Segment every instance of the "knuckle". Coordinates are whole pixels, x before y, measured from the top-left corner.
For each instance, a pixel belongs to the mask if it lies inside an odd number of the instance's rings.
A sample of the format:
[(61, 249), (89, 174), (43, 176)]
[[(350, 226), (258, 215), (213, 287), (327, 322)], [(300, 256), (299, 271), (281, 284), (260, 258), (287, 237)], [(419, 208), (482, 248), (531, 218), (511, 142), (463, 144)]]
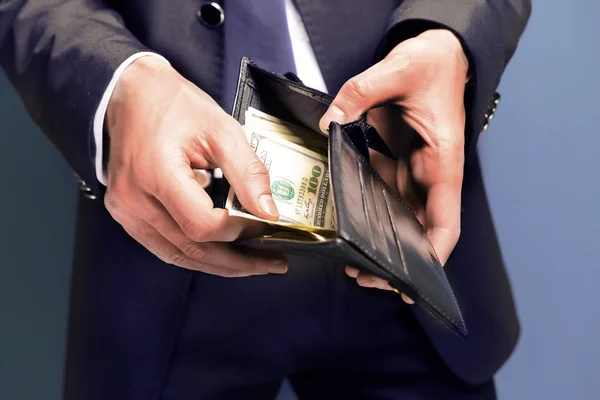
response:
[(113, 192), (109, 192), (105, 195), (104, 199), (104, 203), (105, 207), (112, 216), (114, 217), (117, 213), (120, 208), (120, 206), (118, 198)]
[(255, 262), (248, 262), (246, 263), (245, 263), (238, 269), (239, 273), (243, 275), (244, 276), (248, 276), (256, 274), (259, 269), (259, 265)]
[(210, 146), (208, 142), (207, 138), (205, 135), (199, 134), (201, 135), (193, 135), (189, 137), (191, 148), (198, 153), (202, 155), (206, 155), (210, 154)]
[(154, 226), (158, 225), (164, 218), (164, 217), (163, 213), (157, 211), (151, 210), (150, 210), (145, 213), (144, 219), (149, 225)]
[(127, 210), (131, 210), (136, 207), (130, 185), (127, 184), (124, 179), (118, 179), (109, 187), (104, 198), (104, 203), (106, 208), (111, 214)]
[(360, 280), (359, 284), (363, 286), (371, 287), (375, 285), (375, 282), (373, 278), (365, 278)]
[(219, 120), (215, 118), (208, 121), (200, 127), (200, 138), (202, 138), (202, 142), (206, 143), (219, 136), (225, 130), (224, 124), (219, 121)]
[(118, 178), (110, 183), (108, 187), (104, 198), (104, 202), (105, 206), (109, 212), (118, 210), (122, 208), (122, 200), (124, 196), (124, 186)]
[(187, 257), (182, 253), (178, 251), (169, 251), (171, 252), (167, 253), (165, 262), (178, 266), (183, 266), (187, 260)]
[(361, 103), (367, 101), (369, 97), (371, 90), (371, 86), (368, 78), (354, 77), (347, 82), (342, 90), (343, 96), (349, 101), (353, 103)]
[(442, 125), (435, 116), (432, 116), (430, 120), (422, 122), (423, 129), (426, 134), (429, 150), (429, 155), (439, 161), (446, 160), (459, 162), (461, 157), (464, 157), (464, 139), (452, 132), (443, 132), (436, 127)]
[[(447, 139), (434, 134), (432, 134), (430, 138), (431, 143), (431, 147), (435, 150), (435, 153), (438, 158), (443, 156), (444, 152), (445, 152), (452, 148), (453, 146), (451, 141)], [(435, 121), (430, 124), (432, 126), (427, 130), (431, 131), (435, 131), (434, 124), (435, 126)]]
[(268, 171), (263, 163), (259, 159), (254, 159), (248, 163), (245, 169), (245, 176), (249, 183), (269, 183), (269, 175)]
[(214, 140), (240, 133), (241, 127), (235, 120), (226, 115), (224, 118), (220, 115), (211, 118), (207, 123), (202, 125), (200, 138), (203, 140), (200, 143), (205, 149), (208, 145), (208, 143)]
[(371, 287), (375, 285), (376, 285), (376, 279), (371, 275), (359, 274), (358, 279), (357, 277), (357, 282), (360, 286)]
[(225, 133), (229, 135), (233, 135), (246, 140), (246, 138), (243, 129), (238, 121), (237, 121), (228, 115), (225, 115), (225, 118), (220, 118), (217, 124), (218, 131), (221, 135)]
[(181, 228), (185, 236), (189, 239), (195, 242), (210, 242), (214, 234), (214, 233), (211, 229), (207, 229), (207, 227), (200, 224), (196, 222), (188, 220), (182, 224)]
[(211, 259), (211, 253), (207, 246), (200, 245), (196, 243), (191, 242), (186, 245), (184, 249), (184, 253), (191, 259), (207, 263), (210, 263)]

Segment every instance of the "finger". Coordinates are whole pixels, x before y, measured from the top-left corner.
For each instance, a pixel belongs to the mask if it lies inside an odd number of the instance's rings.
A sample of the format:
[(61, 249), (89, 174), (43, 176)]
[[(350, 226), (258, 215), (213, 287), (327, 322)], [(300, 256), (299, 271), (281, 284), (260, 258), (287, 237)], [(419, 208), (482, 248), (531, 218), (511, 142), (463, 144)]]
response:
[(385, 105), (368, 110), (366, 118), (366, 122), (370, 125), (374, 127), (382, 138), (383, 138), (387, 145), (391, 147), (391, 143), (387, 140), (390, 138), (390, 123), (389, 119), (390, 113)]
[(407, 90), (406, 82), (402, 78), (403, 66), (397, 60), (393, 63), (383, 60), (345, 83), (342, 87), (326, 112), (320, 120), (320, 129), (326, 133), (332, 120), (342, 124), (355, 120), (370, 109), (382, 104), (402, 98)]
[(253, 275), (267, 274), (268, 270), (255, 271), (251, 271), (228, 269), (200, 262), (187, 256), (178, 248), (161, 235), (148, 224), (144, 221), (138, 219), (134, 224), (130, 223), (123, 226), (124, 230), (134, 239), (150, 252), (166, 263), (171, 264), (188, 269), (225, 277), (243, 277)]
[[(378, 278), (376, 279), (380, 280), (374, 283), (379, 286), (369, 286), (372, 284), (369, 282), (366, 284), (360, 286), (371, 287), (376, 287), (384, 290), (388, 290), (397, 291), (389, 285), (389, 283)], [(350, 266), (346, 266), (345, 271), (348, 276), (352, 278), (356, 278), (362, 273), (357, 269)], [(400, 293), (402, 297), (403, 301), (404, 301), (408, 304), (414, 304), (414, 301), (409, 297), (403, 293)], [(369, 278), (372, 278), (372, 274)], [(380, 282), (383, 281), (384, 283)]]
[(279, 274), (285, 274), (288, 270), (288, 264), (286, 259), (281, 256), (262, 256), (257, 253), (242, 251), (227, 243), (221, 243), (213, 242), (211, 243), (203, 243), (194, 245), (188, 242), (185, 248), (184, 254), (190, 254), (202, 260), (204, 264), (210, 265), (222, 269), (226, 269), (236, 271), (240, 276), (261, 275), (266, 273)]
[[(245, 228), (245, 222), (240, 218), (230, 217), (226, 209), (215, 208), (212, 200), (198, 182), (193, 171), (186, 160), (181, 159), (159, 169), (158, 186), (154, 194), (166, 210), (166, 214), (170, 215), (177, 223), (185, 236), (194, 241), (199, 242), (220, 241), (229, 242), (238, 238)], [(159, 219), (163, 214), (154, 210), (152, 216), (138, 215), (145, 220)]]
[(416, 181), (421, 184), (426, 191), (427, 197), (425, 208), (426, 231), (442, 265), (446, 263), (458, 240), (460, 233), (461, 197), (464, 157), (462, 148), (456, 150), (443, 148), (434, 149), (430, 148), (424, 148), (414, 153), (411, 162), (412, 172)]
[(269, 174), (264, 164), (260, 160), (248, 142), (242, 128), (239, 123), (224, 113), (218, 124), (219, 129), (208, 132), (208, 139), (214, 161), (222, 170), (224, 174), (244, 208), (258, 217), (276, 221), (279, 217), (279, 213), (272, 197)]
[(346, 274), (350, 277), (352, 278), (356, 278), (359, 274), (360, 271), (359, 270), (355, 268), (350, 266), (346, 266), (345, 269)]
[(398, 159), (408, 159), (414, 146), (415, 137), (419, 135), (414, 130), (404, 119), (403, 108), (393, 104), (388, 104), (368, 110), (367, 115), (367, 123), (375, 128), (386, 144)]
[(415, 304), (414, 300), (413, 300), (405, 294), (403, 293), (401, 293), (401, 296), (404, 302), (410, 305)]
[(256, 256), (252, 253), (241, 253), (228, 244), (212, 242), (208, 243), (200, 243), (192, 240), (183, 233), (180, 227), (163, 206), (155, 199), (141, 202), (145, 209), (153, 210), (146, 214), (145, 221), (161, 235), (180, 250), (182, 254), (191, 259), (201, 263), (227, 269), (242, 270), (251, 275), (261, 274), (265, 271), (279, 274), (287, 272), (287, 260), (281, 255), (277, 256), (261, 257)]
[(368, 111), (367, 118), (367, 122), (376, 128), (388, 145), (393, 144), (394, 146), (402, 156), (395, 161), (369, 148), (370, 162), (383, 180), (387, 183), (389, 187), (402, 197), (404, 202), (413, 210), (420, 223), (424, 226), (425, 222), (424, 207), (418, 196), (413, 183), (413, 179), (405, 159), (408, 155), (408, 150), (412, 147), (410, 143), (414, 140), (415, 135), (419, 135), (401, 118), (402, 116), (398, 109), (383, 106), (375, 108)]
[(133, 223), (129, 223), (124, 228), (132, 237), (164, 262), (188, 269), (194, 270), (225, 277), (243, 277), (257, 275), (264, 275), (269, 273), (280, 274), (287, 272), (287, 260), (279, 258), (269, 259), (245, 255), (232, 249), (230, 245), (222, 243), (193, 243), (189, 242), (179, 243), (179, 246), (171, 242), (147, 222), (137, 218)]
[(426, 220), (424, 205), (418, 197), (413, 178), (410, 170), (405, 162), (400, 160), (396, 163), (395, 186), (399, 194), (405, 203), (411, 208), (421, 225), (425, 226)]
[(396, 162), (388, 157), (369, 148), (370, 163), (384, 181), (392, 190), (395, 186)]
[(396, 192), (402, 199), (414, 212), (418, 220), (424, 227), (426, 222), (425, 211), (423, 205), (417, 196), (412, 177), (409, 168), (403, 160), (394, 161), (383, 155), (369, 148), (371, 165), (373, 166), (380, 176), (392, 190)]
[(394, 290), (389, 284), (386, 280), (380, 278), (370, 274), (364, 272), (360, 272), (356, 279), (358, 284), (363, 287), (375, 288), (383, 290), (393, 291)]

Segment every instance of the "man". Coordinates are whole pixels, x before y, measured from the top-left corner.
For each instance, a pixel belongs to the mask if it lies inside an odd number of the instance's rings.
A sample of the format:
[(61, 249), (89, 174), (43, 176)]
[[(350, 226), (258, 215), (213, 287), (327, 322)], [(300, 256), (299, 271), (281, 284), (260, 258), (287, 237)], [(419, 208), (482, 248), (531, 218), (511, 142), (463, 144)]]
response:
[[(5, 71), (22, 96), (31, 115), (77, 171), (83, 194), (78, 213), (65, 396), (69, 399), (187, 399), (272, 398), (287, 375), (301, 398), (385, 398), (494, 399), (493, 375), (514, 349), (519, 331), (510, 289), (491, 221), (474, 148), (477, 138), (495, 108), (495, 89), (530, 14), (530, 1), (330, 0), (203, 2), (196, 1), (10, 0), (0, 2), (0, 58)], [(220, 167), (246, 209), (263, 218), (277, 220), (278, 211), (271, 197), (267, 172), (248, 145), (238, 123), (229, 116), (241, 56), (248, 56), (265, 69), (282, 73), (295, 70), (306, 83), (337, 96), (320, 123), (325, 132), (330, 121), (349, 122), (364, 113), (399, 154), (410, 132), (416, 132), (423, 144), (396, 164), (380, 155), (372, 160), (381, 175), (413, 205), (443, 263), (464, 313), (470, 336), (466, 343), (390, 292), (387, 283), (352, 268), (307, 258), (272, 256), (243, 252), (228, 244), (248, 228), (212, 203), (218, 189), (203, 189), (194, 170)]]

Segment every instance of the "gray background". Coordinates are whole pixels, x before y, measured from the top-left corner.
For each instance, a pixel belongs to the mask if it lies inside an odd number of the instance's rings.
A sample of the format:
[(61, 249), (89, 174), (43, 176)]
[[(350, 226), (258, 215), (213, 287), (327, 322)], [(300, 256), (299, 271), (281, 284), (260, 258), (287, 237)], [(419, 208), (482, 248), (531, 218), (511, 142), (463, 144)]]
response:
[[(480, 150), (483, 158), (486, 183), (503, 249), (516, 294), (523, 327), (522, 337), (516, 352), (498, 376), (500, 399), (600, 399), (600, 390), (597, 379), (600, 350), (596, 337), (600, 326), (600, 314), (597, 310), (600, 257), (597, 242), (600, 223), (597, 155), (600, 145), (600, 135), (597, 128), (600, 82), (598, 76), (600, 25), (600, 4), (594, 1), (573, 1), (545, 0), (536, 3), (532, 19), (515, 58), (506, 72), (501, 87), (503, 99), (491, 128), (481, 138)], [(0, 187), (0, 399), (59, 399), (63, 373), (70, 264), (77, 191), (73, 174), (49, 142), (27, 117), (15, 94), (4, 78), (0, 76)]]

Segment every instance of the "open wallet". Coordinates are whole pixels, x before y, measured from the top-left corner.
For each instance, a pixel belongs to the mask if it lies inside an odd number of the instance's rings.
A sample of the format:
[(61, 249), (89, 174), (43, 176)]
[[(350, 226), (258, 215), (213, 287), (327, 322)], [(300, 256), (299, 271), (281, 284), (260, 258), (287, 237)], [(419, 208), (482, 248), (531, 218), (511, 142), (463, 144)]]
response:
[[(328, 140), (329, 182), (335, 209), (336, 229), (330, 237), (312, 236), (303, 231), (291, 229), (272, 230), (258, 237), (238, 240), (235, 245), (266, 251), (324, 257), (342, 265), (350, 265), (384, 279), (396, 290), (407, 295), (456, 334), (466, 340), (467, 330), (457, 301), (426, 233), (412, 211), (383, 180), (369, 162), (369, 147), (393, 159), (394, 156), (374, 127), (367, 124), (364, 118), (345, 125), (332, 122), (329, 128), (329, 135), (322, 134), (318, 123), (332, 101), (332, 96), (304, 86), (293, 74), (281, 75), (265, 71), (245, 57), (241, 64), (240, 76), (232, 115), (244, 126), (246, 110), (251, 107), (311, 130)], [(229, 186), (225, 180), (223, 189), (226, 194)]]

